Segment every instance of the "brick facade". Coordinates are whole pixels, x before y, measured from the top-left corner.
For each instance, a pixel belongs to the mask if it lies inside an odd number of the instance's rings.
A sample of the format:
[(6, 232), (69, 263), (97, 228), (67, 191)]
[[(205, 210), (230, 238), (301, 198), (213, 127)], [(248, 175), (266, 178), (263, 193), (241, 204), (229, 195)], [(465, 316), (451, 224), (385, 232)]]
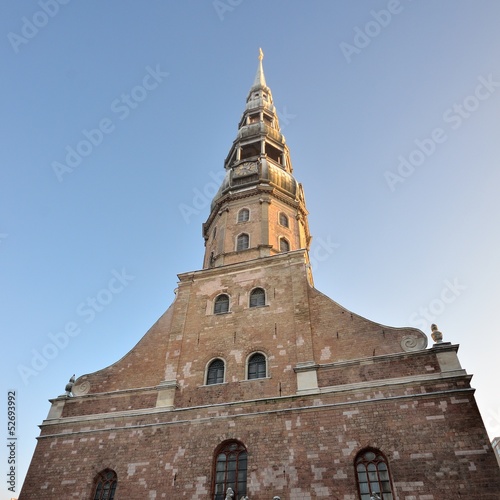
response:
[[(358, 498), (354, 461), (356, 454), (364, 448), (377, 448), (387, 457), (395, 499), (499, 498), (500, 472), (465, 373), (456, 356), (457, 346), (445, 344), (426, 349), (424, 336), (418, 330), (388, 328), (354, 315), (312, 288), (307, 281), (304, 252), (298, 252), (246, 262), (223, 269), (210, 269), (181, 275), (176, 301), (129, 354), (109, 368), (78, 378), (73, 397), (56, 399), (45, 423), (20, 499), (92, 498), (93, 478), (106, 467), (114, 470), (118, 477), (117, 499), (174, 498), (209, 499), (212, 485), (214, 452), (219, 444), (232, 438), (242, 442), (248, 451), (248, 497), (257, 500), (279, 495), (283, 499), (339, 498), (345, 500)], [(245, 364), (249, 354), (258, 351), (267, 355), (268, 377), (246, 381)], [(225, 382), (206, 386), (206, 364), (216, 356), (226, 361)], [(219, 315), (212, 314), (213, 297), (223, 289), (231, 296), (230, 313)], [(267, 296), (265, 307), (248, 308), (248, 294), (256, 285), (265, 288)], [(300, 389), (299, 375), (303, 365), (306, 373), (314, 373), (318, 384)], [(162, 405), (164, 391), (172, 393), (169, 406)], [(163, 380), (175, 380), (175, 385), (161, 386)]]
[[(442, 500), (459, 498), (481, 500), (500, 499), (500, 471), (474, 398), (469, 376), (459, 364), (456, 345), (441, 342), (428, 349), (426, 336), (418, 329), (385, 327), (350, 312), (313, 287), (307, 249), (310, 239), (302, 188), (292, 181), (288, 150), (282, 141), (261, 66), (249, 96), (237, 141), (228, 155), (228, 173), (204, 226), (206, 252), (203, 270), (180, 274), (175, 301), (128, 354), (108, 368), (77, 378), (70, 397), (55, 398), (41, 432), (19, 500), (94, 499), (95, 479), (105, 469), (117, 474), (116, 500), (173, 499), (205, 500), (214, 499), (215, 461), (221, 444), (234, 442), (247, 452), (245, 492), (250, 500), (269, 500), (278, 494), (282, 500), (338, 499), (366, 500), (357, 490), (363, 479), (355, 464), (373, 450), (388, 469), (384, 500)], [(248, 359), (257, 352), (265, 361), (265, 376), (249, 380)], [(221, 361), (225, 370), (219, 383), (208, 384), (207, 371), (215, 359)], [(235, 239), (242, 230), (250, 235), (250, 248), (236, 252)], [(265, 304), (250, 308), (250, 295), (257, 287), (265, 291)], [(230, 300), (227, 312), (214, 314), (215, 301), (222, 293)], [(261, 157), (249, 167), (242, 164), (242, 155), (258, 152), (260, 143)], [(287, 237), (291, 251), (279, 253), (279, 236)], [(249, 221), (237, 222), (240, 208), (250, 209)], [(244, 181), (235, 174), (245, 167), (253, 174)], [(280, 225), (280, 212), (289, 216), (289, 227)], [(278, 178), (271, 168), (283, 168), (283, 178)]]

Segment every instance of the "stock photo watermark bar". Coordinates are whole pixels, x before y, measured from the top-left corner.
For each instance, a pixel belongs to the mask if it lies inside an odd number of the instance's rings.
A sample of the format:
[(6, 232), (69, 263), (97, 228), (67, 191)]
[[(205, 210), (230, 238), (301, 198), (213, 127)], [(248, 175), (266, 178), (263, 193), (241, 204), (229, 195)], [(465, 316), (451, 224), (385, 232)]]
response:
[(6, 445), (7, 449), (7, 488), (9, 492), (14, 493), (16, 492), (17, 482), (17, 399), (17, 394), (15, 390), (9, 390), (7, 393), (7, 441)]

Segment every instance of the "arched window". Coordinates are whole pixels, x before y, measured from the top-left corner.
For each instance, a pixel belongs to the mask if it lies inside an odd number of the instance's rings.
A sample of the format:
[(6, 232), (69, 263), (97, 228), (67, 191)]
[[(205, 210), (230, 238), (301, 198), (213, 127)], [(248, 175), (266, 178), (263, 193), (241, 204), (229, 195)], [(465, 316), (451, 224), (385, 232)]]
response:
[(98, 474), (95, 480), (95, 490), (93, 500), (113, 500), (115, 493), (117, 485), (117, 475), (113, 470), (109, 469), (105, 469)]
[(238, 213), (237, 221), (238, 223), (245, 222), (249, 221), (249, 217), (250, 213), (248, 209), (246, 208), (242, 208)]
[(266, 357), (261, 353), (256, 353), (249, 357), (248, 364), (248, 380), (252, 379), (265, 378), (267, 374), (266, 371)]
[(223, 359), (214, 359), (209, 365), (207, 371), (207, 378), (206, 385), (211, 385), (220, 384), (224, 382), (224, 375), (225, 367)]
[(290, 251), (290, 245), (288, 241), (284, 238), (280, 238), (280, 242), (279, 240), (280, 246), (280, 252), (286, 252)]
[(358, 489), (361, 500), (369, 500), (376, 492), (381, 500), (393, 500), (390, 476), (386, 459), (379, 450), (371, 449), (361, 451), (356, 457), (355, 464), (357, 479)]
[(217, 233), (217, 227), (214, 227), (212, 235), (212, 236), (213, 241), (216, 237)]
[(216, 451), (214, 463), (214, 473), (213, 500), (225, 500), (227, 489), (230, 488), (234, 491), (234, 499), (238, 499), (247, 494), (247, 450), (242, 444), (236, 441), (230, 441), (222, 444)]
[(229, 296), (225, 294), (221, 294), (216, 297), (216, 298), (214, 302), (214, 314), (220, 314), (227, 313), (229, 310)]
[(264, 289), (260, 288), (255, 288), (250, 294), (250, 301), (249, 306), (252, 307), (257, 307), (264, 306), (265, 304), (265, 293)]
[(245, 233), (241, 233), (237, 238), (237, 242), (236, 249), (237, 251), (244, 250), (249, 248), (249, 235)]
[(288, 217), (285, 213), (281, 212), (280, 211), (279, 218), (279, 224), (283, 226), (288, 228), (289, 226), (289, 221)]

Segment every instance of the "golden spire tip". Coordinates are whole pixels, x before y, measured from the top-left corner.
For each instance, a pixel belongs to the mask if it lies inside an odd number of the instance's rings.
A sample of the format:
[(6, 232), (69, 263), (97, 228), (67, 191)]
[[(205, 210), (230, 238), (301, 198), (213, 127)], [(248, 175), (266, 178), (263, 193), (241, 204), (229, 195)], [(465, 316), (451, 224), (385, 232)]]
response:
[(261, 48), (259, 48), (259, 57), (258, 57), (261, 62), (264, 57), (264, 54)]

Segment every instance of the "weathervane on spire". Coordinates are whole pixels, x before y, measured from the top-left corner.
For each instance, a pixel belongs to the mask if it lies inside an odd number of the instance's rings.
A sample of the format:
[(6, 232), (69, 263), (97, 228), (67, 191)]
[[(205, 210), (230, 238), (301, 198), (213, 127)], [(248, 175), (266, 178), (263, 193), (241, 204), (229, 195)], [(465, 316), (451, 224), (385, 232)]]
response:
[(262, 61), (264, 56), (263, 52), (261, 48), (259, 48), (259, 57), (258, 57), (260, 61)]

